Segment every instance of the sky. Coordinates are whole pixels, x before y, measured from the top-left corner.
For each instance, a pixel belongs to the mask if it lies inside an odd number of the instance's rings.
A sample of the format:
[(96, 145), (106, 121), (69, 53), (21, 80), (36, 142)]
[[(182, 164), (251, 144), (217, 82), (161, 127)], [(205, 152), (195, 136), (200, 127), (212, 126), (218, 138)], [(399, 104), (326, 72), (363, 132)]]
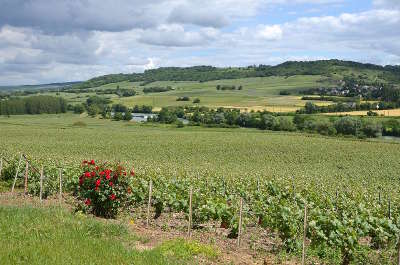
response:
[(290, 60), (342, 59), (385, 65), (400, 65), (400, 0), (141, 0), (0, 0), (0, 85), (36, 84), (69, 81), (80, 81), (104, 74), (142, 72), (147, 69), (169, 66), (211, 65), (220, 67), (229, 66), (243, 66), (263, 64), (274, 65)]

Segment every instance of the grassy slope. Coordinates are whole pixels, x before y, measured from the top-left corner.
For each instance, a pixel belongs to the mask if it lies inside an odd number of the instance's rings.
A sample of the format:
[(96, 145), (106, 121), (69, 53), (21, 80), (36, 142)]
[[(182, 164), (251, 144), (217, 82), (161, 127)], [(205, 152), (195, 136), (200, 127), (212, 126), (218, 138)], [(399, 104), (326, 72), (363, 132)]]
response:
[(0, 264), (133, 264), (187, 264), (196, 255), (203, 255), (212, 259), (218, 253), (210, 247), (182, 240), (177, 240), (170, 242), (166, 242), (152, 250), (140, 252), (134, 249), (135, 242), (139, 239), (130, 233), (126, 226), (122, 225), (102, 222), (80, 215), (74, 215), (59, 208), (42, 209), (25, 206), (21, 207), (5, 206), (0, 206)]
[[(320, 80), (321, 76), (295, 76), (290, 78), (278, 77), (250, 78), (243, 79), (225, 80), (212, 81), (203, 83), (195, 82), (172, 82), (168, 81), (160, 82), (155, 82), (146, 86), (171, 86), (177, 89), (174, 91), (163, 93), (142, 94), (138, 96), (126, 99), (122, 98), (119, 101), (131, 106), (135, 104), (147, 104), (159, 107), (169, 105), (184, 105), (189, 104), (186, 102), (177, 102), (176, 97), (187, 96), (191, 98), (199, 98), (202, 105), (213, 107), (224, 106), (245, 107), (264, 106), (282, 106), (293, 107), (304, 105), (299, 98), (295, 96), (280, 96), (278, 91), (287, 90), (294, 92), (295, 90), (309, 88), (319, 86), (316, 81)], [(215, 87), (219, 84), (224, 85), (241, 85), (245, 88), (241, 91), (217, 91)]]
[[(320, 86), (321, 76), (303, 76), (281, 77), (268, 77), (256, 78), (234, 79), (205, 82), (202, 83), (193, 81), (164, 81), (154, 82), (144, 86), (140, 86), (138, 82), (132, 83), (127, 81), (109, 84), (91, 89), (116, 89), (118, 85), (121, 88), (133, 88), (140, 93), (135, 97), (121, 98), (115, 95), (103, 95), (110, 98), (117, 103), (122, 103), (131, 107), (136, 104), (143, 105), (151, 105), (157, 108), (166, 106), (195, 105), (190, 102), (179, 102), (175, 100), (179, 97), (188, 96), (192, 99), (198, 98), (202, 101), (200, 105), (212, 107), (233, 107), (253, 109), (265, 109), (277, 111), (293, 111), (306, 104), (297, 95), (283, 96), (279, 95), (280, 91), (287, 90), (293, 93), (299, 90)], [(75, 103), (84, 102), (89, 95), (94, 95), (94, 93), (83, 93), (79, 94), (63, 93), (59, 94), (64, 97), (71, 103)], [(143, 88), (153, 86), (172, 86), (176, 90), (168, 92), (143, 94)], [(241, 91), (217, 91), (215, 87), (219, 84), (224, 85), (241, 85), (245, 88)], [(326, 104), (326, 102), (315, 101), (315, 103)], [(56, 93), (46, 93), (54, 95)], [(330, 85), (325, 82), (324, 85)]]
[[(394, 178), (400, 170), (398, 159), (400, 153), (398, 144), (378, 142), (360, 141), (352, 139), (334, 138), (327, 138), (320, 136), (293, 133), (271, 132), (247, 129), (204, 129), (196, 127), (188, 127), (181, 129), (167, 126), (139, 125), (80, 117), (76, 115), (68, 114), (64, 115), (19, 116), (8, 118), (0, 117), (0, 145), (5, 153), (16, 154), (20, 151), (26, 152), (36, 159), (45, 158), (50, 164), (59, 159), (63, 164), (68, 163), (77, 165), (81, 159), (125, 160), (133, 162), (138, 173), (154, 174), (195, 176), (199, 175), (212, 177), (219, 176), (242, 178), (258, 176), (266, 178), (276, 178), (280, 181), (289, 181), (291, 176), (295, 176), (301, 186), (328, 190), (335, 189), (336, 185), (348, 185), (361, 189), (374, 189), (379, 182), (384, 188), (392, 185), (394, 193), (399, 184)], [(75, 121), (83, 121), (89, 125), (84, 128), (72, 126)]]

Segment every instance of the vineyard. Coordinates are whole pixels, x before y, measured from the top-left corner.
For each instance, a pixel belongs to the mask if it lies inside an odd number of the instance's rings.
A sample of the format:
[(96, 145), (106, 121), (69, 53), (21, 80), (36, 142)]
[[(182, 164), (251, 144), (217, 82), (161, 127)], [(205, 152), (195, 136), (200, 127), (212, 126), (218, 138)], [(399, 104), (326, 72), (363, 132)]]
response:
[[(167, 213), (184, 213), (192, 222), (191, 229), (213, 222), (229, 230), (229, 237), (236, 238), (246, 231), (246, 227), (259, 226), (278, 235), (281, 251), (293, 254), (301, 259), (302, 245), (305, 241), (308, 261), (317, 259), (324, 263), (337, 264), (393, 264), (397, 262), (400, 229), (399, 188), (398, 174), (400, 167), (398, 162), (399, 146), (395, 143), (360, 141), (352, 139), (328, 138), (317, 136), (291, 133), (285, 134), (243, 129), (211, 129), (189, 128), (179, 129), (171, 127), (130, 125), (69, 115), (49, 115), (37, 117), (0, 118), (0, 143), (3, 160), (1, 178), (4, 184), (10, 186), (17, 175), (16, 187), (24, 187), (25, 161), (29, 161), (27, 193), (45, 198), (58, 193), (61, 173), (64, 193), (75, 194), (82, 174), (82, 160), (92, 159), (100, 162), (120, 163), (128, 173), (133, 169), (135, 174), (129, 181), (128, 203), (125, 208), (134, 209), (150, 206), (157, 219)], [(43, 166), (43, 179), (40, 173)], [(80, 126), (73, 125), (80, 121)]]

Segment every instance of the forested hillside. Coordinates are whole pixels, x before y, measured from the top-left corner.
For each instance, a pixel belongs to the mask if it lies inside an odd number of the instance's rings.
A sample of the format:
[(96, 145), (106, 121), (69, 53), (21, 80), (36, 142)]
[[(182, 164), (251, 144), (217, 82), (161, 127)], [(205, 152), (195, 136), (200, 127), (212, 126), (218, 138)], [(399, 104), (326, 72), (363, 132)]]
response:
[(349, 75), (353, 75), (372, 82), (376, 81), (392, 83), (400, 83), (400, 66), (382, 66), (349, 61), (331, 60), (314, 61), (300, 62), (291, 61), (280, 64), (276, 66), (261, 65), (257, 66), (220, 68), (209, 66), (179, 67), (164, 67), (156, 69), (147, 70), (143, 73), (123, 74), (115, 74), (102, 76), (91, 79), (85, 82), (74, 85), (72, 88), (88, 88), (100, 86), (106, 84), (125, 81), (149, 83), (156, 81), (197, 81), (201, 82), (224, 79), (233, 79), (253, 77), (282, 76), (305, 75), (322, 75), (333, 78), (340, 79)]

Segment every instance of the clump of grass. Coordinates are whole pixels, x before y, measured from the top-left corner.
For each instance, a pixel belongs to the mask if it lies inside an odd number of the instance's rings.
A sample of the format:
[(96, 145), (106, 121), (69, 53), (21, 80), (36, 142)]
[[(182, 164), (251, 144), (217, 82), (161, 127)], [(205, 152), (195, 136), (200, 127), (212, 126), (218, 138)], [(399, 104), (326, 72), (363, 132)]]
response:
[(198, 242), (194, 241), (188, 241), (184, 239), (176, 239), (174, 240), (166, 241), (158, 248), (164, 256), (168, 257), (169, 256), (185, 260), (189, 259), (194, 255), (202, 256), (215, 261), (220, 254), (219, 250), (214, 247), (210, 245), (202, 244)]
[(76, 121), (78, 122), (74, 122), (73, 125), (73, 126), (78, 127), (86, 127), (87, 125), (85, 122), (81, 121)]

